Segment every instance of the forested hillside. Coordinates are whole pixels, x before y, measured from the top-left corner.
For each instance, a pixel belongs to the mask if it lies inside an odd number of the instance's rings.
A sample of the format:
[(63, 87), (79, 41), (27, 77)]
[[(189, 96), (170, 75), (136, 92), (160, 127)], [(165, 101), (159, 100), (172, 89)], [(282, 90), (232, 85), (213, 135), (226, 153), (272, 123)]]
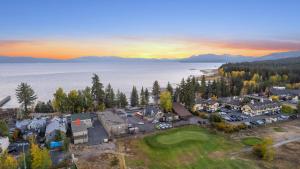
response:
[(221, 68), (226, 73), (237, 71), (244, 71), (245, 73), (243, 80), (250, 80), (253, 76), (255, 73), (259, 74), (264, 81), (269, 80), (276, 82), (284, 81), (286, 83), (296, 83), (300, 82), (300, 57), (294, 57), (296, 58), (291, 58), (275, 60), (261, 61), (250, 62), (234, 63), (230, 63), (222, 65)]

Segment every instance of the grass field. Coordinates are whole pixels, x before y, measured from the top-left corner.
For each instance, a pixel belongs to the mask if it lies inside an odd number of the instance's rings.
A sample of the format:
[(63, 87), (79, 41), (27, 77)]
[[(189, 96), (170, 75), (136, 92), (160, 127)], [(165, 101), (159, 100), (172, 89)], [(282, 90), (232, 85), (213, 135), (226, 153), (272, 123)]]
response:
[(262, 139), (257, 137), (247, 137), (242, 139), (242, 143), (248, 146), (251, 146), (262, 143)]
[(256, 168), (255, 164), (250, 161), (246, 161), (235, 157), (232, 159), (230, 153), (239, 151), (244, 146), (239, 142), (232, 140), (221, 134), (216, 134), (211, 132), (206, 129), (193, 126), (181, 127), (145, 137), (143, 139), (133, 140), (130, 146), (133, 156), (128, 157), (126, 160), (127, 165), (131, 168), (169, 169), (190, 169), (194, 168), (201, 169), (216, 169), (220, 168), (225, 169), (236, 169), (240, 168), (247, 169), (252, 169)]

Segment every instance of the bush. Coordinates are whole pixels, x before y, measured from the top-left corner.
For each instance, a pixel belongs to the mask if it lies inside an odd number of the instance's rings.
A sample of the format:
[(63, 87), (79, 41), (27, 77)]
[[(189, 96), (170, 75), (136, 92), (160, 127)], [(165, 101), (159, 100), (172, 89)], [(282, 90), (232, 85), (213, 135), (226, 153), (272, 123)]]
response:
[(209, 121), (212, 122), (218, 123), (223, 121), (220, 115), (213, 113), (215, 114), (211, 114), (209, 118)]
[(273, 160), (274, 156), (274, 150), (272, 146), (273, 142), (272, 139), (268, 138), (265, 138), (262, 142), (261, 144), (257, 144), (253, 146), (253, 154), (257, 156), (258, 158), (269, 161)]
[(203, 112), (199, 112), (198, 115), (200, 117), (204, 119), (208, 119), (208, 115), (207, 114)]
[(290, 114), (295, 112), (295, 110), (290, 106), (286, 105), (282, 105), (282, 107), (281, 111), (286, 114)]

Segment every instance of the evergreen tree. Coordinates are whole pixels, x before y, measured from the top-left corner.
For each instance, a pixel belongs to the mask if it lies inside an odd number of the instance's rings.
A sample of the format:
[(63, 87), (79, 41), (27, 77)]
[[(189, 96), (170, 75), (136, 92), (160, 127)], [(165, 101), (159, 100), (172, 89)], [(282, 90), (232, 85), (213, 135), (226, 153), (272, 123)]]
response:
[(139, 105), (139, 98), (137, 90), (135, 86), (133, 86), (131, 94), (130, 102), (132, 107), (135, 107)]
[(22, 106), (24, 109), (25, 114), (27, 114), (29, 113), (28, 108), (28, 106), (31, 106), (37, 98), (37, 97), (34, 91), (31, 87), (31, 86), (26, 83), (22, 83), (17, 87), (16, 92), (16, 96), (18, 100), (18, 101)]
[(205, 96), (206, 88), (206, 80), (204, 74), (201, 79), (200, 93)]
[(96, 74), (94, 74), (92, 78), (92, 90), (91, 88), (92, 92), (93, 100), (94, 100), (96, 104), (95, 109), (100, 109), (100, 107), (103, 107), (105, 96), (105, 94), (103, 90), (103, 85), (100, 81), (99, 76)]
[(155, 104), (159, 104), (158, 103), (160, 92), (160, 87), (158, 81), (155, 81), (153, 84), (152, 92), (153, 98), (155, 102)]
[(124, 107), (128, 106), (128, 102), (125, 94), (121, 92), (120, 95), (120, 107), (122, 108), (126, 108)]
[(140, 95), (140, 104), (141, 106), (145, 106), (146, 104), (146, 100), (145, 95), (144, 88), (142, 87)]
[(150, 95), (148, 89), (146, 87), (145, 91), (144, 95), (145, 93), (145, 100), (147, 106), (149, 103)]
[(169, 91), (172, 97), (173, 95), (173, 87), (172, 86), (168, 81), (167, 88), (166, 87), (167, 91)]
[(107, 87), (106, 86), (105, 95), (105, 106), (108, 108), (113, 108), (115, 104), (115, 95), (113, 89), (109, 83)]

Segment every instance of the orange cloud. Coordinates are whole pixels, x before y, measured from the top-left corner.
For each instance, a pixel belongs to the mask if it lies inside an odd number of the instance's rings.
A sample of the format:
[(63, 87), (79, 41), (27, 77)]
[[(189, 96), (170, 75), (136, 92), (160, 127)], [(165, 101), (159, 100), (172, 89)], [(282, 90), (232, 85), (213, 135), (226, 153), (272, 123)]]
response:
[(275, 52), (278, 52), (294, 50), (300, 50), (300, 41), (286, 41), (264, 40), (222, 40), (202, 38), (180, 37), (161, 37), (157, 38), (153, 37), (148, 38), (142, 37), (116, 37), (114, 38), (109, 38), (61, 40), (0, 40), (0, 55), (11, 56), (23, 56), (44, 57), (64, 59), (82, 56), (113, 56), (130, 57), (153, 58), (179, 58), (188, 57), (192, 55), (209, 53), (220, 54), (248, 55), (251, 56), (259, 56)]

